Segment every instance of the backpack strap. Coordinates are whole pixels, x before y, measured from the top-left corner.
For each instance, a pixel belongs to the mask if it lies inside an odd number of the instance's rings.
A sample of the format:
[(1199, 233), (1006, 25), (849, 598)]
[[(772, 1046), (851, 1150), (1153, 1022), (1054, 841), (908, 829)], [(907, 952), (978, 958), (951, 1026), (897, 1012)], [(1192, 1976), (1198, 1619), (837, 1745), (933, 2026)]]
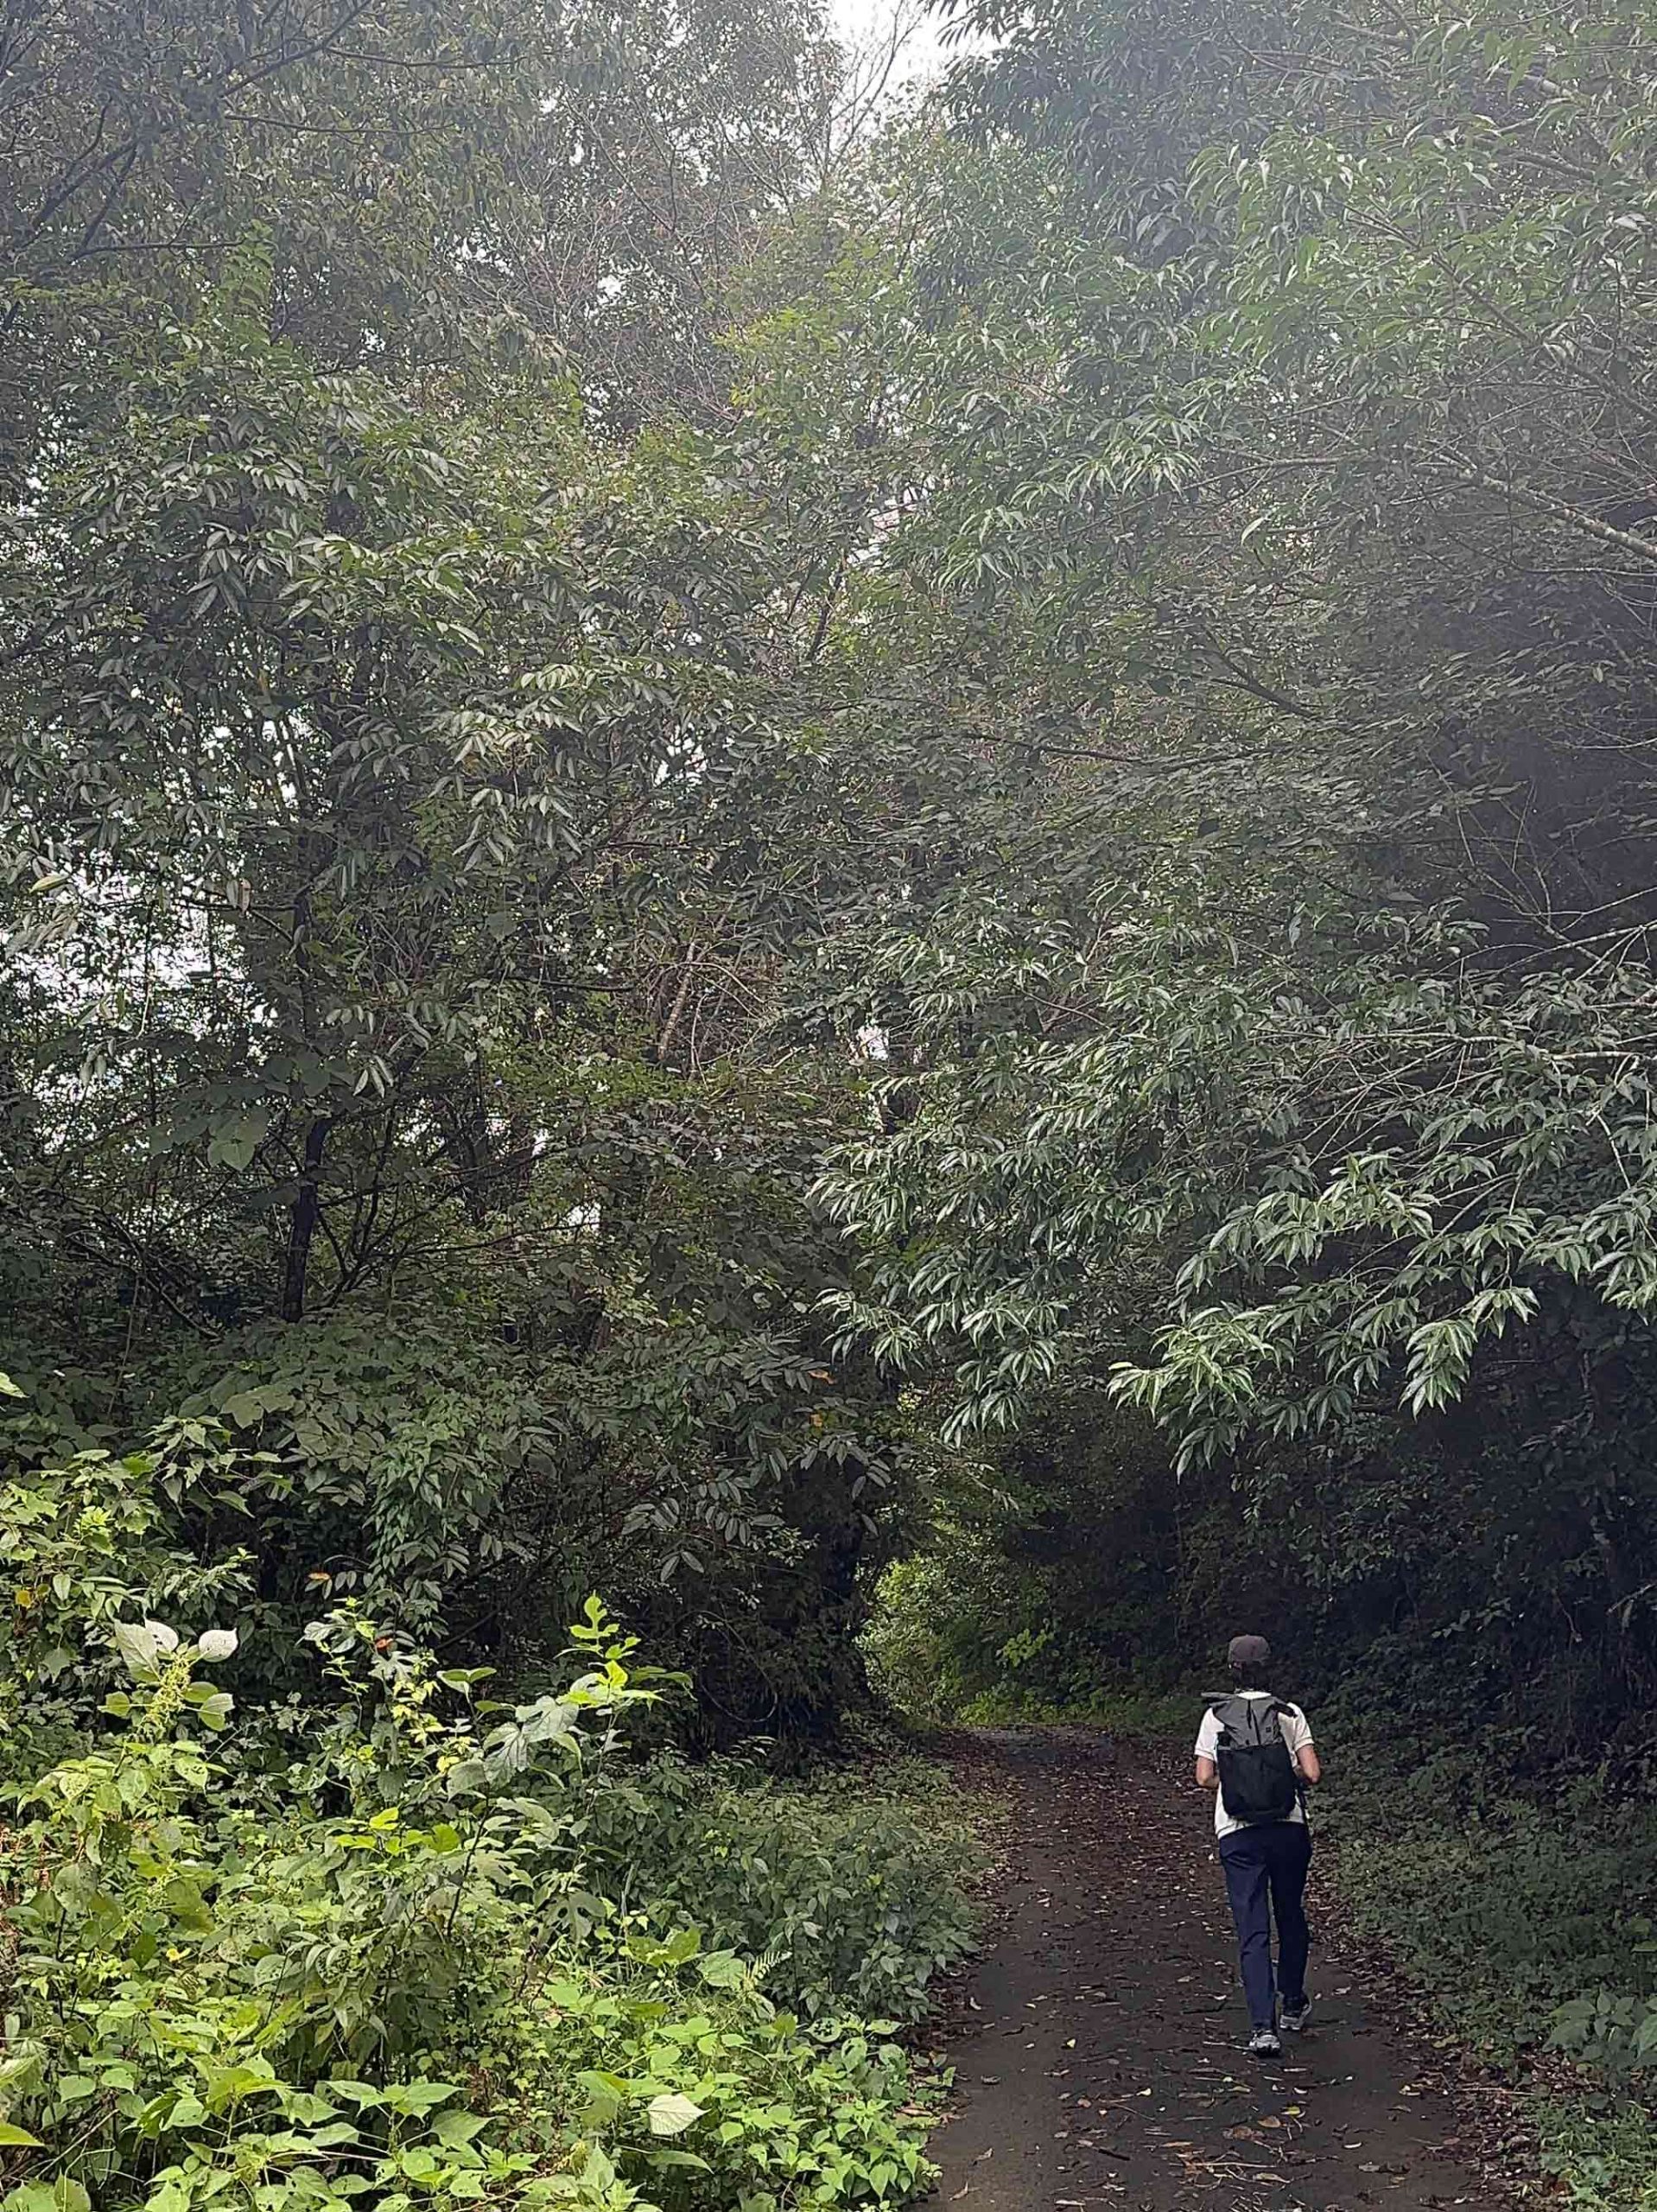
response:
[[(1297, 1756), (1291, 1751), (1291, 1761), (1293, 1770), (1297, 1800), (1303, 1819), (1310, 1830), (1311, 1821), (1309, 1786), (1300, 1773)], [(1290, 1708), (1280, 1700), (1273, 1699), (1269, 1708), (1278, 1726), (1279, 1737), (1287, 1746), (1287, 1736), (1283, 1726), (1284, 1716)]]

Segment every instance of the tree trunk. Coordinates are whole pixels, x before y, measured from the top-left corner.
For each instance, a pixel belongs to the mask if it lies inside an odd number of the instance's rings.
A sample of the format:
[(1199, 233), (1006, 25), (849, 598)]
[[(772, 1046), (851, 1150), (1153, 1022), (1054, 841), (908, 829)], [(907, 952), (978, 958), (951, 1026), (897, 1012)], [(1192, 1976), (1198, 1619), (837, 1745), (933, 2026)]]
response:
[(320, 1213), (318, 1181), (332, 1122), (331, 1116), (313, 1121), (307, 1134), (299, 1189), (291, 1209), (282, 1306), (283, 1321), (295, 1322), (302, 1318), (311, 1251)]

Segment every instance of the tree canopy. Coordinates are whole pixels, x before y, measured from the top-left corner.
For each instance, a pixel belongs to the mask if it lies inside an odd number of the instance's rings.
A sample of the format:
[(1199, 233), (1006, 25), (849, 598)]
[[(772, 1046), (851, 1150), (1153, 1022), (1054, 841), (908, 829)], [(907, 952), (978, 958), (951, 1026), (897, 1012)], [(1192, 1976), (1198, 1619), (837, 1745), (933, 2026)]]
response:
[(809, 11), (504, 5), (162, 13), (143, 35), (98, 4), (18, 19), (0, 70), (6, 137), (3, 1147), (15, 1223), (3, 1274), (18, 1451), (189, 1434), (178, 1507), (203, 1554), (249, 1520), (276, 1649), (320, 1598), (352, 1591), (526, 1663), (595, 1581), (702, 1675), (708, 1728), (819, 1725), (859, 1688), (856, 1637), (873, 1578), (938, 1495), (1081, 1423), (1235, 1520), (1275, 1514), (1304, 1545), (1310, 1587), (1396, 1574), (1440, 1504), (1469, 1540), (1429, 1614), (1545, 1571), (1615, 1685), (1647, 1677), (1654, 1168), (1649, 1033), (1648, 24), (1633, 3), (1565, 27), (1512, 10), (978, 5), (947, 83), (848, 149), (845, 62)]

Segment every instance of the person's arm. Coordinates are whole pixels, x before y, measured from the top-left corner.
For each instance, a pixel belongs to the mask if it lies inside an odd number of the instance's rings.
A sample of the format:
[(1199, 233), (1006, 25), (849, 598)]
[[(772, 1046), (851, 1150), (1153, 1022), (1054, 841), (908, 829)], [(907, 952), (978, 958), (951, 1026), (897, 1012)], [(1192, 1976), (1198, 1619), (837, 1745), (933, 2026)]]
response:
[(1216, 1756), (1217, 1751), (1220, 1730), (1212, 1709), (1204, 1713), (1194, 1747), (1196, 1787), (1210, 1792), (1218, 1787), (1218, 1771)]
[(1298, 1708), (1289, 1708), (1287, 1733), (1294, 1765), (1299, 1778), (1311, 1787), (1321, 1782), (1321, 1765), (1313, 1744), (1311, 1729), (1304, 1713)]

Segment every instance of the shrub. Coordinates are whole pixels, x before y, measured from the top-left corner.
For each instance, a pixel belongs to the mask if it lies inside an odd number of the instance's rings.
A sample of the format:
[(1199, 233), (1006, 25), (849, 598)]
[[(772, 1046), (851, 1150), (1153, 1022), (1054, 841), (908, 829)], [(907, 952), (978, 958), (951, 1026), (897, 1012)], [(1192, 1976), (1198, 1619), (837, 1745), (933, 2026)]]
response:
[(891, 1763), (870, 1783), (832, 1774), (808, 1784), (768, 1781), (752, 1762), (731, 1758), (699, 1769), (663, 1756), (637, 1783), (598, 1797), (587, 1834), (596, 1878), (621, 1895), (644, 1893), (707, 1929), (713, 1941), (765, 1961), (765, 1987), (813, 2017), (849, 2007), (910, 2023), (924, 2012), (930, 1980), (963, 1956), (972, 1942), (975, 1916), (960, 1882), (978, 1851), (964, 1813), (940, 1805), (936, 1770), (925, 1770), (930, 1803), (924, 1820), (914, 1807), (914, 1775)]
[[(336, 1700), (302, 1717), (254, 1715), (249, 1756), (234, 1750), (232, 1698), (217, 1680), (238, 1650), (232, 1629), (182, 1636), (122, 1584), (119, 1546), (59, 1542), (66, 1529), (98, 1534), (104, 1506), (46, 1476), (34, 1535), (68, 1663), (41, 1669), (35, 1632), (14, 1639), (6, 1691), (33, 1744), (73, 1740), (14, 1791), (19, 1820), (0, 1834), (0, 2006), (9, 2017), (0, 2078), (3, 2212), (294, 2212), (337, 2202), (381, 2212), (486, 2202), (686, 2212), (895, 2205), (924, 2180), (924, 2126), (889, 2005), (871, 2024), (855, 2008), (888, 1988), (916, 2010), (931, 1964), (964, 1942), (965, 1916), (941, 1836), (928, 1842), (887, 1803), (855, 1814), (746, 1775), (626, 1774), (625, 1726), (669, 1688), (594, 1600), (573, 1635), (574, 1680), (525, 1705), (493, 1700), (486, 1670), (453, 1669), (347, 1606), (314, 1632)], [(812, 1999), (808, 2020), (775, 2001), (784, 1955)], [(98, 1463), (98, 1484), (143, 1483), (143, 1463)], [(816, 1883), (803, 1909), (786, 1885), (811, 1868)]]
[(1580, 2095), (1539, 2098), (1534, 2105), (1545, 2169), (1560, 2179), (1567, 2202), (1589, 2212), (1634, 2212), (1657, 2206), (1657, 2133), (1645, 2103), (1657, 2062), (1657, 1943), (1648, 1902), (1657, 1882), (1657, 1817), (1647, 1803), (1616, 1798), (1604, 1775), (1578, 1776), (1538, 1802), (1513, 1795), (1514, 1762), (1495, 1731), (1451, 1755), (1403, 1763), (1397, 1754), (1403, 1731), (1381, 1727), (1381, 1710), (1366, 1717), (1352, 1698), (1331, 1710), (1330, 1743), (1342, 1744), (1327, 1812), (1340, 1840), (1339, 1882), (1356, 1927), (1382, 1942), (1433, 2001), (1449, 2028), (1496, 2063), (1516, 2068), (1544, 2044), (1567, 2054), (1582, 2068)]
[[(1657, 1988), (1647, 1901), (1657, 1885), (1657, 1820), (1643, 1804), (1609, 1802), (1602, 1783), (1583, 1780), (1551, 1806), (1501, 1798), (1474, 1806), (1457, 1802), (1457, 1761), (1376, 1793), (1370, 1785), (1384, 1779), (1359, 1751), (1348, 1750), (1352, 1778), (1341, 1778), (1329, 1806), (1342, 1842), (1341, 1884), (1359, 1928), (1379, 1937), (1439, 1999), (1455, 2026), (1504, 2061), (1547, 2039), (1561, 2019), (1584, 2027), (1602, 1987), (1635, 2003)], [(1576, 2031), (1575, 2048), (1601, 2064), (1611, 2050)]]

